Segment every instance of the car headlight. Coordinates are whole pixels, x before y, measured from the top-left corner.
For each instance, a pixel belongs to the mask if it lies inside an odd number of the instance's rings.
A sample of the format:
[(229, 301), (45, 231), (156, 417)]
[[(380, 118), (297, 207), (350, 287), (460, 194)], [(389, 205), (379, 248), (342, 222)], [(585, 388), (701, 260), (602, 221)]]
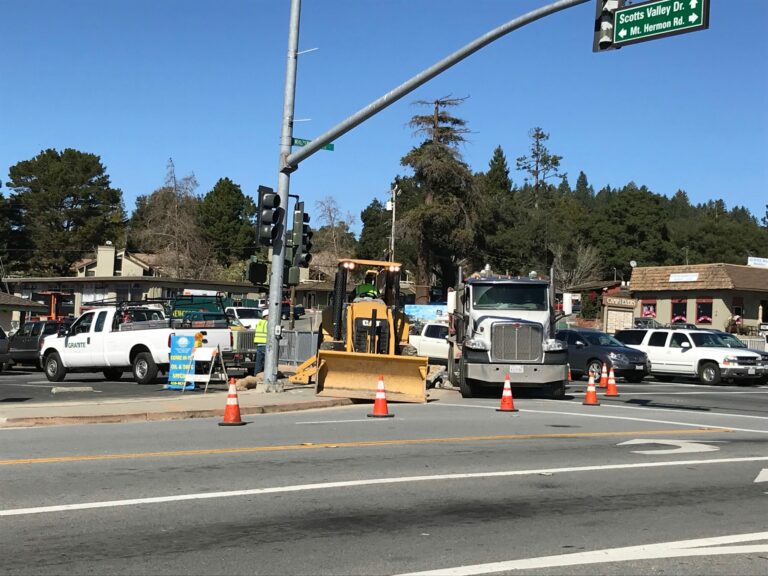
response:
[(545, 352), (560, 351), (567, 349), (567, 345), (563, 342), (559, 340), (553, 339), (546, 339), (543, 344), (543, 349)]
[(626, 364), (629, 363), (628, 357), (624, 354), (613, 352), (609, 352), (608, 357), (614, 362), (622, 363)]
[(736, 364), (738, 363), (738, 358), (735, 356), (725, 356), (723, 360), (723, 365), (727, 365)]
[(486, 341), (479, 339), (467, 339), (464, 344), (467, 348), (476, 350), (480, 350), (485, 351), (489, 350), (489, 345)]

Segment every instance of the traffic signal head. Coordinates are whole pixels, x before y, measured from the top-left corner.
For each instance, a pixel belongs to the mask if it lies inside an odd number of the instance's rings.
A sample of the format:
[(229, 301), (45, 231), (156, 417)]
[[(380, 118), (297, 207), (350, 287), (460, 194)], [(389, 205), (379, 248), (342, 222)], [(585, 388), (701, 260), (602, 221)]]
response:
[(613, 40), (615, 13), (620, 6), (620, 0), (596, 0), (596, 8), (595, 23), (593, 45), (593, 52), (599, 52), (614, 49), (613, 44)]
[(294, 266), (298, 266), (307, 268), (312, 258), (311, 253), (312, 244), (311, 240), (312, 236), (312, 232), (309, 226), (310, 216), (304, 210), (304, 206), (303, 202), (298, 202), (294, 211), (292, 235), (294, 250)]
[(275, 193), (273, 189), (263, 186), (259, 186), (258, 229), (258, 239), (261, 244), (267, 246), (271, 246), (277, 237), (279, 230), (279, 224), (282, 218), (283, 211), (280, 207), (280, 197)]

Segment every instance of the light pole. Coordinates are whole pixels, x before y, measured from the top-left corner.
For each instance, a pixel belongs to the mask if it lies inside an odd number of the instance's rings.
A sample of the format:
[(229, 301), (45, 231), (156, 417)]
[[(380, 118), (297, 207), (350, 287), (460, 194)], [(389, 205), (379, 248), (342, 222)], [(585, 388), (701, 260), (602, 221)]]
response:
[(391, 209), (392, 213), (390, 242), (389, 259), (390, 262), (394, 262), (395, 233), (396, 217), (396, 197), (400, 195), (401, 191), (396, 183), (395, 186), (390, 190), (391, 196)]

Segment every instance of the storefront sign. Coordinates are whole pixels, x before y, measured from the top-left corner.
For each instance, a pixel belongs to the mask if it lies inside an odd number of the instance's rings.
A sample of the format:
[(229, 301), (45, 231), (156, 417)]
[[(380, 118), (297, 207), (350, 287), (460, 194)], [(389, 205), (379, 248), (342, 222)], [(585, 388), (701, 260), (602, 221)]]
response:
[(679, 273), (675, 274), (670, 274), (669, 278), (669, 282), (694, 282), (698, 281), (699, 277), (699, 273)]

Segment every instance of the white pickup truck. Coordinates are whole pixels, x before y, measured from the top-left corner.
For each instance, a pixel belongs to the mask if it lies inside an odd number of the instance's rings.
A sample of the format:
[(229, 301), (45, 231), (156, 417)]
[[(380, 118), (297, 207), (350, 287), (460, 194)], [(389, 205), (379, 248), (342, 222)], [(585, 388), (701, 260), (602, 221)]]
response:
[(449, 328), (447, 322), (438, 322), (433, 321), (425, 323), (416, 333), (409, 334), (409, 343), (416, 348), (417, 355), (427, 357), (430, 364), (438, 364), (447, 365), (447, 361), (449, 350), (449, 345), (446, 339), (449, 332)]
[(160, 371), (168, 371), (171, 335), (186, 335), (192, 337), (199, 332), (203, 332), (205, 345), (213, 347), (218, 345), (223, 353), (232, 351), (232, 335), (226, 320), (200, 321), (166, 318), (162, 311), (142, 308), (121, 309), (115, 306), (91, 309), (84, 313), (67, 329), (63, 329), (60, 333), (46, 337), (41, 343), (40, 356), (46, 377), (53, 382), (61, 382), (68, 372), (102, 372), (108, 380), (117, 380), (126, 371), (132, 371), (134, 380), (141, 385), (152, 382)]

